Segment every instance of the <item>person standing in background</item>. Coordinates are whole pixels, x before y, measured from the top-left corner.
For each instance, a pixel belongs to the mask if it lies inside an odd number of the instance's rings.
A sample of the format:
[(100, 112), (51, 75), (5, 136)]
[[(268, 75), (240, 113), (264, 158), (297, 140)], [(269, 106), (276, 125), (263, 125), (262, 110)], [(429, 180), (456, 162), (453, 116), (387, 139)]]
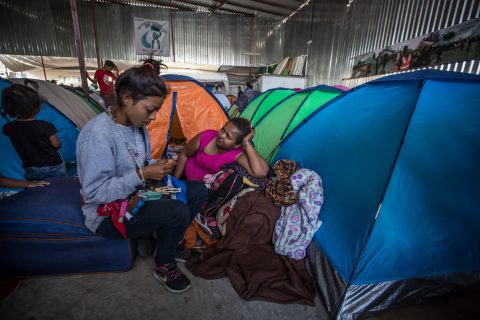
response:
[(253, 91), (253, 87), (251, 83), (249, 82), (247, 82), (246, 85), (245, 93), (251, 92)]
[[(97, 69), (93, 79), (86, 71), (86, 75), (88, 79), (99, 86), (100, 94), (104, 101), (106, 107), (112, 106), (114, 102), (114, 84), (118, 76), (118, 69), (116, 65), (110, 60), (106, 60), (103, 68)], [(111, 71), (115, 70), (115, 74)]]
[(238, 86), (238, 87), (237, 91), (238, 89), (237, 97), (239, 97), (243, 95), (243, 92), (240, 86)]
[(215, 94), (220, 94), (223, 92), (220, 89), (220, 88), (218, 83), (215, 83), (212, 89), (212, 93)]

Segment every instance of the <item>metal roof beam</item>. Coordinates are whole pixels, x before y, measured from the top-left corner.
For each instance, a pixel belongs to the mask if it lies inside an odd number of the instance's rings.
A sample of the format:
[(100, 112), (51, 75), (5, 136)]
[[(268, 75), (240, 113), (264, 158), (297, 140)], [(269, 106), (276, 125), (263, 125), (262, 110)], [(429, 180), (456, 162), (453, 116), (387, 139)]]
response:
[[(284, 18), (288, 17), (288, 15), (281, 14), (277, 12), (275, 12), (268, 10), (262, 9), (255, 7), (243, 4), (233, 3), (235, 2), (229, 2), (228, 5), (251, 10), (257, 11), (261, 12), (266, 13)], [(213, 0), (213, 1), (221, 3), (223, 1), (217, 0)]]
[(183, 10), (194, 11), (196, 11), (192, 9), (187, 7), (182, 7), (177, 5), (173, 5), (171, 2), (168, 4), (153, 0), (137, 0), (137, 1), (145, 3), (152, 4), (163, 7), (167, 8), (178, 9)]
[(102, 1), (95, 1), (98, 3), (110, 3), (126, 6), (130, 6), (130, 4), (120, 1), (112, 0), (104, 0)]
[(209, 12), (209, 15), (213, 14), (216, 11), (228, 2), (228, 0), (225, 0), (223, 1), (217, 6)]
[[(199, 7), (209, 11), (209, 15), (218, 11), (250, 17), (256, 17), (256, 14), (235, 10), (235, 8), (224, 8), (225, 5), (251, 10), (284, 18), (288, 17), (288, 15), (283, 14), (269, 10), (259, 8), (254, 6), (236, 3), (235, 3), (230, 0), (212, 0), (220, 5), (215, 6), (207, 5), (203, 3), (192, 0), (172, 0), (168, 1), (156, 0), (135, 0), (139, 2), (156, 5), (174, 9), (196, 12), (197, 10), (185, 5), (190, 5)], [(133, 5), (127, 0), (97, 0), (98, 3), (111, 3), (128, 6)], [(266, 1), (270, 3), (262, 3), (279, 8), (285, 5), (273, 5), (273, 1)], [(261, 3), (263, 1), (255, 1)], [(302, 0), (301, 2), (307, 1), (306, 0)], [(282, 9), (288, 9), (287, 7)]]
[[(208, 6), (202, 3), (195, 2), (190, 0), (175, 0), (175, 2), (182, 2), (188, 4), (194, 5), (207, 9), (213, 10), (215, 7)], [(250, 17), (255, 17), (255, 15), (253, 14), (226, 9), (222, 8), (218, 10), (220, 10), (226, 12), (242, 15)], [(224, 1), (214, 1), (220, 3)]]
[(280, 4), (274, 1), (268, 1), (262, 0), (264, 1), (256, 0), (250, 0), (250, 1), (263, 4), (266, 5), (273, 6), (279, 8), (286, 9), (292, 11), (294, 11), (298, 9), (298, 6)]

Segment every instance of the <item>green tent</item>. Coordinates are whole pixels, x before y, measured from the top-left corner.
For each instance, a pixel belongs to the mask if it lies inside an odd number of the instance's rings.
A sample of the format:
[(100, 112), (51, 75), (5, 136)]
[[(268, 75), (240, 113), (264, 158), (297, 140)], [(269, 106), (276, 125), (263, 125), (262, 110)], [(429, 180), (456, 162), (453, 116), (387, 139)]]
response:
[(278, 150), (278, 146), (280, 141), (315, 111), (323, 106), (327, 102), (341, 94), (342, 90), (332, 87), (322, 85), (314, 87), (292, 94), (288, 96), (273, 106), (258, 120), (252, 122), (255, 127), (256, 134), (253, 140), (257, 150), (267, 161), (271, 161)]
[(228, 114), (230, 118), (239, 117), (240, 112), (237, 104), (235, 103), (233, 104), (232, 104), (228, 111)]
[(254, 127), (258, 121), (276, 105), (283, 100), (289, 96), (293, 95), (296, 91), (291, 89), (279, 88), (271, 89), (264, 92), (249, 103), (245, 109), (239, 116), (250, 120)]
[(79, 97), (97, 114), (99, 114), (105, 111), (103, 107), (94, 99), (91, 97), (85, 98), (81, 87), (72, 87), (64, 85), (59, 85), (63, 88), (75, 94)]

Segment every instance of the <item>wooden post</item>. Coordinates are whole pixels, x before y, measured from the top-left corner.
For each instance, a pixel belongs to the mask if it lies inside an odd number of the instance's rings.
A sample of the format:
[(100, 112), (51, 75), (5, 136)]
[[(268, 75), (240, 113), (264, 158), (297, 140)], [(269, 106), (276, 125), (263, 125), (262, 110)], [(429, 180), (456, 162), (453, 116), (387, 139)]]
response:
[(72, 15), (72, 22), (74, 31), (74, 35), (76, 47), (77, 56), (79, 61), (80, 73), (82, 81), (82, 90), (85, 97), (89, 97), (88, 87), (87, 83), (86, 72), (84, 56), (84, 51), (80, 28), (79, 24), (77, 4), (77, 0), (70, 0), (71, 11)]
[(41, 54), (41, 61), (43, 70), (44, 76), (45, 81), (47, 81), (46, 71), (45, 69), (43, 57)]
[[(172, 36), (172, 40), (171, 44), (173, 56), (173, 62), (176, 62), (175, 47), (175, 40), (173, 24), (173, 15), (171, 7), (170, 10), (170, 31)], [(170, 6), (172, 3), (172, 1), (170, 1)]]
[[(250, 52), (253, 52), (253, 25), (255, 21), (256, 23), (256, 18), (252, 18), (253, 20), (253, 21), (250, 25)], [(249, 55), (249, 71), (248, 82), (252, 83), (252, 78), (251, 71), (252, 67), (251, 58), (253, 56)]]
[(102, 67), (99, 50), (98, 39), (98, 35), (96, 23), (96, 17), (95, 10), (96, 0), (92, 0), (90, 1), (91, 7), (92, 23), (94, 35), (94, 42), (96, 54), (97, 62), (98, 69), (102, 68)]

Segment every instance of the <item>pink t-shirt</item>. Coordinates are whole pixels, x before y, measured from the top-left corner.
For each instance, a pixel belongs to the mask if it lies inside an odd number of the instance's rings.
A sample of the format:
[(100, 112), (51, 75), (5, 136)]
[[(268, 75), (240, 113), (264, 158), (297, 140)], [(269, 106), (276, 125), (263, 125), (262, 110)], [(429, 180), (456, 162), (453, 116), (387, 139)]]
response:
[(215, 139), (218, 131), (214, 130), (206, 130), (201, 133), (200, 138), (199, 148), (196, 154), (192, 157), (188, 158), (185, 167), (185, 175), (188, 180), (202, 181), (204, 176), (208, 174), (214, 174), (221, 170), (221, 166), (230, 163), (235, 162), (238, 155), (243, 152), (242, 148), (236, 148), (221, 154), (211, 155), (204, 152), (205, 147), (207, 146), (209, 142)]

